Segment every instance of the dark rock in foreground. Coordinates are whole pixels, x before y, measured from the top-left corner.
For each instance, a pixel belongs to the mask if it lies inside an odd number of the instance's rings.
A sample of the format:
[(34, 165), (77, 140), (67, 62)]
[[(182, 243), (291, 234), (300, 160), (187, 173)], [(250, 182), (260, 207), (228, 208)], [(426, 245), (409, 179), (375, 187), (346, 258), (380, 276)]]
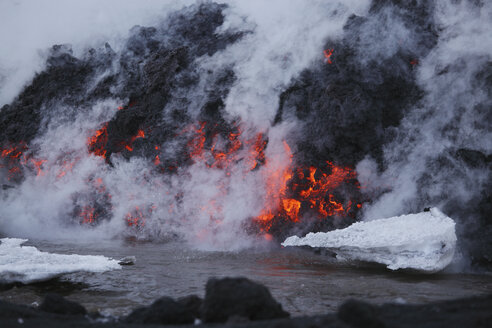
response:
[(244, 278), (225, 278), (223, 279), (210, 279), (206, 285), (206, 294), (204, 302), (202, 306), (202, 318), (204, 322), (225, 322), (231, 318), (245, 318), (249, 320), (265, 320), (288, 317), (289, 313), (285, 312), (282, 307), (271, 295), (268, 289), (264, 286)]
[(201, 308), (203, 303), (203, 299), (202, 299), (196, 295), (190, 295), (178, 299), (177, 302), (185, 307), (192, 313), (195, 318), (200, 318), (201, 316)]
[[(418, 305), (387, 304), (381, 305), (373, 305), (362, 301), (350, 300), (341, 305), (337, 313), (315, 316), (243, 322), (239, 322), (230, 320), (223, 324), (204, 324), (199, 326), (206, 328), (211, 327), (263, 328), (278, 327), (306, 328), (337, 327), (422, 327), (427, 328), (448, 327), (489, 327), (492, 320), (492, 295), (476, 297)], [(9, 303), (0, 300), (0, 327), (96, 327), (162, 327), (163, 323), (167, 327), (194, 327), (192, 323), (185, 325), (177, 325), (177, 321), (172, 325), (167, 325), (162, 321), (150, 321), (144, 318), (162, 318), (167, 314), (175, 317), (180, 310), (183, 316), (180, 320), (189, 320), (189, 308), (169, 298), (165, 297), (155, 302), (151, 307), (135, 310), (124, 323), (106, 318), (105, 320), (90, 319), (86, 316), (49, 313), (28, 306)], [(236, 285), (239, 281), (250, 287), (250, 281), (239, 279), (211, 280), (215, 284), (226, 281), (228, 285)], [(230, 303), (225, 309), (233, 308), (240, 305)], [(220, 316), (224, 309), (218, 308), (215, 316)], [(186, 298), (186, 303), (191, 302), (191, 298)], [(236, 311), (235, 318), (239, 318)], [(257, 285), (262, 287), (269, 293), (265, 287)], [(151, 314), (151, 308), (155, 313)], [(177, 309), (176, 313), (170, 313)]]
[(160, 324), (189, 324), (194, 322), (194, 317), (192, 312), (184, 305), (175, 301), (169, 297), (162, 297), (156, 301), (149, 307), (144, 307), (134, 310), (124, 321), (128, 323)]
[(51, 313), (66, 315), (83, 315), (87, 314), (86, 309), (81, 305), (75, 302), (70, 301), (57, 294), (47, 294), (44, 299), (42, 303), (39, 307), (39, 310), (46, 312)]

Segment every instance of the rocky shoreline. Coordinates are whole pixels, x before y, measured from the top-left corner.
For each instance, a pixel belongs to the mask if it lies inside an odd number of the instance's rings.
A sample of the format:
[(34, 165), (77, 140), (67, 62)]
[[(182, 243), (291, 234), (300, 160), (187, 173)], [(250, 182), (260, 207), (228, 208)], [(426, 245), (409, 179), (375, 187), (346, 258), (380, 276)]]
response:
[(56, 294), (47, 294), (41, 304), (37, 307), (15, 304), (0, 300), (0, 327), (154, 327), (158, 326), (175, 327), (189, 327), (198, 325), (202, 327), (374, 327), (490, 327), (492, 320), (492, 295), (481, 296), (423, 304), (390, 304), (376, 305), (356, 300), (347, 300), (338, 308), (337, 312), (321, 315), (290, 318), (288, 314), (271, 295), (268, 289), (262, 285), (245, 278), (227, 278), (217, 279), (211, 278), (206, 285), (206, 292), (204, 300), (194, 294), (176, 300), (169, 297), (161, 297), (149, 306), (135, 309), (126, 317), (105, 317), (98, 313), (89, 313), (82, 305), (68, 300)]

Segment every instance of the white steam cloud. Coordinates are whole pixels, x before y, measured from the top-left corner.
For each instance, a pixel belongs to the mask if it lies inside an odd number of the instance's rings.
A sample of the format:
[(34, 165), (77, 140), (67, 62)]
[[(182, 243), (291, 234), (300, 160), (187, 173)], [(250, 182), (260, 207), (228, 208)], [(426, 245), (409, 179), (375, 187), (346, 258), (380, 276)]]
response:
[[(484, 191), (489, 174), (485, 169), (468, 167), (451, 155), (457, 150), (463, 148), (488, 154), (492, 154), (492, 132), (490, 126), (490, 110), (491, 106), (490, 91), (477, 76), (489, 66), (492, 59), (492, 3), (486, 2), (480, 7), (465, 1), (439, 2), (434, 13), (440, 32), (437, 46), (424, 58), (419, 59), (417, 81), (425, 93), (423, 100), (404, 118), (395, 141), (385, 147), (385, 160), (388, 168), (378, 177), (375, 165), (369, 158), (358, 164), (357, 169), (364, 184), (378, 188), (384, 186), (392, 191), (385, 194), (373, 205), (365, 207), (365, 218), (372, 219), (422, 210), (424, 206), (445, 206), (451, 199), (464, 204)], [(465, 216), (457, 219), (462, 223), (472, 219)]]
[(6, 0), (0, 2), (0, 69), (0, 107), (11, 102), (19, 92), (33, 77), (34, 73), (43, 70), (46, 57), (46, 50), (55, 44), (72, 44), (76, 55), (90, 47), (94, 47), (100, 43), (108, 42), (113, 46), (117, 45), (119, 40), (127, 36), (129, 29), (135, 25), (151, 25), (157, 22), (168, 10), (177, 9), (193, 1), (181, 1), (169, 0), (165, 1), (151, 0), (147, 1), (143, 4), (137, 1), (117, 0), (99, 1), (95, 0), (77, 1), (49, 0), (45, 1), (27, 0)]

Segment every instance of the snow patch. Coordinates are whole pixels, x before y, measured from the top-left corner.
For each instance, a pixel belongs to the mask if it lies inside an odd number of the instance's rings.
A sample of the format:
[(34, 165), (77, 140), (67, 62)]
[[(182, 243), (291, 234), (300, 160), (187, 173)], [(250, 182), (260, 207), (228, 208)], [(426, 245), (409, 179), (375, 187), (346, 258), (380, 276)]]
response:
[(455, 222), (436, 208), (432, 208), (430, 211), (364, 222), (357, 222), (346, 228), (323, 233), (310, 233), (301, 238), (294, 236), (288, 237), (281, 245), (286, 246), (306, 246), (326, 248), (336, 253), (338, 259), (355, 260), (385, 264), (390, 270), (405, 269), (411, 269), (430, 273), (442, 270), (452, 261), (454, 255), (456, 243)]
[(7, 238), (2, 238), (0, 246), (0, 282), (5, 283), (21, 282), (25, 284), (47, 280), (60, 276), (64, 274), (83, 271), (88, 272), (103, 272), (121, 268), (117, 260), (111, 259), (101, 255), (80, 255), (72, 254), (68, 255), (43, 252), (32, 246), (20, 246), (27, 241), (27, 239)]

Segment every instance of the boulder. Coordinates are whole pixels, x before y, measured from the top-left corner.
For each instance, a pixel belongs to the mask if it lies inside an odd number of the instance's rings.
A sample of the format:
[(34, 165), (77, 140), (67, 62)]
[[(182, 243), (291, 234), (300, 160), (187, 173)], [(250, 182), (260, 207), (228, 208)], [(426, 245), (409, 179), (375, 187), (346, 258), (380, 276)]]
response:
[(175, 300), (169, 297), (162, 297), (148, 307), (143, 307), (135, 309), (124, 321), (127, 323), (161, 324), (190, 324), (194, 322), (194, 314), (184, 305), (175, 301)]
[(47, 294), (38, 309), (45, 312), (66, 315), (83, 315), (87, 314), (85, 307), (75, 302), (68, 300), (61, 296), (57, 294)]
[(267, 288), (246, 278), (237, 278), (209, 279), (206, 285), (206, 295), (202, 307), (202, 320), (205, 322), (226, 322), (228, 319), (242, 317), (251, 320), (265, 320), (288, 317), (290, 314), (283, 310), (281, 305), (274, 299)]
[(201, 316), (201, 312), (200, 314), (202, 303), (203, 305), (203, 299), (196, 295), (190, 295), (177, 299), (178, 303), (184, 306), (192, 313), (195, 318), (200, 318)]

